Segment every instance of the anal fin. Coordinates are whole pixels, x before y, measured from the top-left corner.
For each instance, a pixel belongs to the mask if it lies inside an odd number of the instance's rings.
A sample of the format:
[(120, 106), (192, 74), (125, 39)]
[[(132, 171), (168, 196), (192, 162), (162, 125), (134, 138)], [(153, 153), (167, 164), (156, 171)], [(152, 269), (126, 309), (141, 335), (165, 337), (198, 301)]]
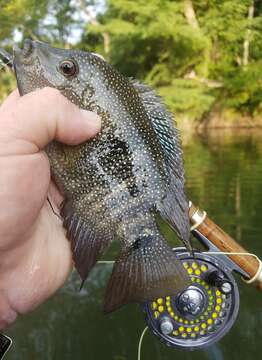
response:
[(99, 229), (98, 225), (94, 221), (93, 217), (89, 219), (87, 217), (83, 218), (74, 211), (72, 203), (68, 201), (63, 204), (61, 211), (61, 214), (64, 219), (63, 224), (67, 231), (67, 237), (70, 241), (74, 264), (76, 269), (84, 282), (93, 266), (109, 245), (112, 239), (110, 232), (105, 233)]
[(137, 241), (129, 247), (124, 246), (121, 251), (114, 265), (113, 271), (106, 290), (104, 309), (106, 313), (113, 311), (125, 304), (132, 302), (142, 302), (152, 300), (156, 298), (174, 294), (179, 292), (189, 285), (190, 281), (188, 276), (180, 261), (177, 257), (175, 253), (168, 245), (160, 234), (148, 235), (135, 240)]

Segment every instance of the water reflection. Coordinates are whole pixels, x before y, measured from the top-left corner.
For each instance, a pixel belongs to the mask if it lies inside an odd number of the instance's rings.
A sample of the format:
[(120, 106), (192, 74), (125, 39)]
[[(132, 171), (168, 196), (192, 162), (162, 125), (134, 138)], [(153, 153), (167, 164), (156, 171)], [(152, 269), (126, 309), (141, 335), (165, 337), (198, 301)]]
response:
[[(111, 265), (97, 265), (83, 290), (79, 292), (80, 282), (75, 273), (63, 289), (35, 312), (20, 319), (8, 333), (14, 340), (14, 345), (6, 357), (7, 360), (36, 359), (42, 360), (57, 359), (96, 360), (100, 359), (117, 360), (134, 360), (137, 356), (137, 348), (139, 337), (145, 325), (142, 313), (138, 305), (130, 305), (110, 315), (104, 316), (102, 312), (103, 291), (111, 270)], [(184, 142), (187, 182), (187, 192), (191, 200), (206, 209), (211, 217), (249, 250), (262, 256), (261, 234), (262, 194), (262, 131), (246, 131), (237, 132), (214, 131), (203, 137), (195, 137)], [(206, 350), (189, 352), (167, 348), (148, 332), (145, 336), (142, 349), (142, 360), (152, 359), (156, 360), (187, 359), (229, 360), (255, 359), (260, 357), (262, 350), (262, 314), (261, 310), (262, 294), (239, 281), (241, 302), (239, 317), (229, 334), (218, 344)], [(177, 240), (167, 225), (162, 224), (163, 230), (173, 245), (177, 244)], [(113, 258), (117, 252), (117, 244), (114, 244), (106, 258)]]

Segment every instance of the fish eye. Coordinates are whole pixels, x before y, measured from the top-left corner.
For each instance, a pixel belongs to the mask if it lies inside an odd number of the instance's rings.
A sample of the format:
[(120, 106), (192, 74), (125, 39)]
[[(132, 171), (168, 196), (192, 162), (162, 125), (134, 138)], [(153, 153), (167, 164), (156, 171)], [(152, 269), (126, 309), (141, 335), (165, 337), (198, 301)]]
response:
[(67, 77), (71, 77), (75, 76), (78, 72), (78, 67), (76, 63), (72, 60), (65, 60), (60, 63), (59, 68), (63, 75)]

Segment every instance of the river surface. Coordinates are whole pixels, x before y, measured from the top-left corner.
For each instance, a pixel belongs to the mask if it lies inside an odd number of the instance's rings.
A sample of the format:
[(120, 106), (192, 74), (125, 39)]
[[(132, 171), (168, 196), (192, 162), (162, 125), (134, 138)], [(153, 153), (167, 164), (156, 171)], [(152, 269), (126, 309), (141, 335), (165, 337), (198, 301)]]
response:
[[(83, 290), (79, 292), (79, 280), (75, 273), (64, 287), (51, 299), (31, 314), (21, 317), (7, 333), (12, 337), (14, 343), (5, 360), (56, 360), (60, 359), (89, 360), (136, 360), (139, 337), (145, 326), (143, 313), (138, 305), (129, 305), (114, 313), (106, 316), (102, 314), (103, 291), (111, 270), (111, 265), (98, 264), (93, 271)], [(184, 151), (188, 197), (207, 211), (209, 216), (250, 251), (262, 257), (262, 131), (257, 130), (232, 132), (216, 130), (203, 137), (195, 136), (189, 139), (184, 139)], [(145, 335), (142, 348), (141, 360), (201, 359), (224, 360), (253, 360), (261, 358), (262, 350), (262, 293), (239, 280), (240, 300), (240, 309), (237, 321), (229, 333), (218, 343), (205, 350), (185, 351), (169, 348), (159, 342), (157, 338), (148, 331)], [(162, 225), (163, 231), (171, 244), (176, 245), (178, 241), (166, 225)], [(113, 260), (118, 250), (115, 243), (105, 258)]]

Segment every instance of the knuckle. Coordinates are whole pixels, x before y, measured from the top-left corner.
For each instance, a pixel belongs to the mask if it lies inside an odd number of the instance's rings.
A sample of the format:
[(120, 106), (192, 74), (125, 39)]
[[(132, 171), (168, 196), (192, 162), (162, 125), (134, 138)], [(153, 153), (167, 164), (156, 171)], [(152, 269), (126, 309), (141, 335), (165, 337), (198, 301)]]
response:
[(56, 114), (56, 116), (59, 120), (63, 115), (63, 117), (72, 111), (71, 106), (71, 105), (69, 101), (60, 93), (60, 91), (55, 88), (48, 87), (41, 89), (42, 93), (42, 98), (47, 105), (53, 109)]
[(59, 91), (55, 89), (55, 101), (56, 105), (58, 108), (58, 110), (62, 112), (69, 111), (71, 110), (71, 106), (70, 102), (66, 99), (66, 97), (62, 95)]

